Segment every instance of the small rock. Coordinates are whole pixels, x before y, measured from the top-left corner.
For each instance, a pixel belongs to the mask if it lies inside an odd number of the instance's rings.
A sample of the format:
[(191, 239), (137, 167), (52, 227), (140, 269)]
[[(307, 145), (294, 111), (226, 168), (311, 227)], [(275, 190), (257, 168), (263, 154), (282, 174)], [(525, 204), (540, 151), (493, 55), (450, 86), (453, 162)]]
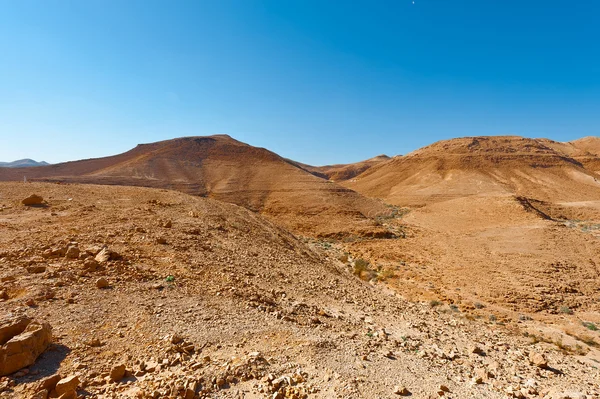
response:
[(547, 360), (544, 354), (539, 353), (535, 352), (531, 352), (529, 355), (529, 359), (530, 363), (540, 368), (547, 368), (548, 366)]
[(21, 201), (23, 205), (30, 206), (39, 205), (43, 204), (43, 200), (44, 201), (42, 197), (35, 194), (33, 194), (28, 197), (24, 199)]
[(103, 277), (100, 278), (96, 280), (96, 287), (100, 289), (108, 288), (109, 287), (109, 283), (107, 279)]
[(115, 256), (112, 251), (111, 251), (106, 247), (105, 247), (95, 256), (95, 260), (100, 263), (102, 263), (106, 262), (115, 257)]
[(98, 338), (94, 338), (86, 342), (85, 343), (85, 344), (91, 347), (99, 347), (103, 346), (103, 344)]
[(34, 265), (27, 267), (27, 271), (32, 274), (38, 274), (43, 273), (46, 271), (46, 267), (45, 265), (41, 265), (37, 264), (39, 265)]
[(126, 371), (126, 368), (124, 364), (120, 364), (113, 367), (110, 372), (110, 379), (113, 381), (117, 382), (121, 380), (122, 380), (125, 375)]
[(473, 345), (469, 347), (469, 353), (477, 354), (478, 355), (483, 356), (485, 355), (485, 351), (483, 349), (476, 345)]
[(410, 392), (405, 386), (396, 386), (393, 393), (397, 395), (403, 396), (407, 396), (411, 393)]
[(36, 392), (32, 397), (31, 395), (31, 399), (47, 399), (49, 394), (49, 391), (45, 389), (43, 389)]
[(65, 257), (69, 259), (76, 259), (79, 257), (80, 253), (80, 249), (76, 246), (69, 246), (65, 254)]
[(89, 258), (91, 259), (86, 259), (83, 266), (84, 270), (91, 272), (93, 272), (97, 270), (99, 265), (97, 261), (94, 259)]
[(183, 338), (179, 335), (177, 334), (173, 334), (171, 337), (171, 343), (176, 345), (177, 344), (181, 343), (183, 340)]

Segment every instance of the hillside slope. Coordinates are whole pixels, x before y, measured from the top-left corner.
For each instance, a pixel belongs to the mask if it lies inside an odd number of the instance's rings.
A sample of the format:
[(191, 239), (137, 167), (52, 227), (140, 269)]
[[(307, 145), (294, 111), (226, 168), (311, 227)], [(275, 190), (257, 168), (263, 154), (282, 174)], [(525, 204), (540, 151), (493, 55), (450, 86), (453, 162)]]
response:
[(315, 175), (321, 177), (334, 181), (340, 181), (349, 180), (364, 172), (373, 166), (378, 165), (391, 159), (388, 155), (381, 155), (359, 162), (348, 164), (341, 164), (321, 166), (314, 166), (303, 164), (294, 161), (290, 161), (302, 169), (306, 170)]
[(223, 135), (204, 137), (190, 137), (140, 145), (125, 153), (109, 157), (77, 161), (36, 168), (8, 169), (0, 170), (0, 180), (22, 180), (24, 175), (30, 180), (39, 180), (141, 186), (172, 189), (195, 195), (207, 196), (243, 206), (269, 215), (282, 224), (298, 232), (325, 235), (347, 234), (374, 235), (384, 234), (372, 220), (373, 216), (387, 213), (388, 209), (378, 201), (364, 197), (353, 191), (319, 178), (265, 149), (253, 147)]
[[(502, 325), (472, 318), (451, 308), (407, 301), (385, 289), (384, 285), (367, 283), (352, 275), (350, 265), (339, 262), (330, 249), (310, 246), (264, 218), (241, 207), (172, 191), (116, 186), (0, 183), (0, 321), (11, 315), (24, 315), (52, 324), (55, 341), (26, 372), (0, 378), (0, 395), (4, 398), (32, 398), (49, 375), (78, 376), (81, 396), (112, 398), (305, 398), (392, 398), (401, 393), (415, 397), (506, 398), (506, 392), (532, 389), (540, 393), (520, 397), (591, 397), (600, 393), (597, 351), (592, 347), (585, 356), (571, 356), (549, 343), (523, 337), (522, 331), (536, 331), (541, 326), (530, 321)], [(46, 198), (47, 207), (28, 208), (19, 201), (34, 192)], [(129, 372), (125, 378), (110, 382), (111, 371), (122, 364)], [(545, 355), (549, 368), (532, 364), (530, 354)], [(109, 286), (98, 289), (99, 279), (105, 279)], [(109, 257), (97, 256), (104, 247)]]
[(544, 200), (560, 201), (600, 200), (600, 175), (596, 174), (594, 169), (589, 167), (598, 158), (570, 143), (559, 143), (544, 139), (533, 139), (511, 136), (494, 137), (469, 137), (438, 142), (370, 169), (344, 185), (368, 196), (381, 198), (390, 203), (401, 205), (420, 205), (473, 195), (499, 195), (512, 194)]

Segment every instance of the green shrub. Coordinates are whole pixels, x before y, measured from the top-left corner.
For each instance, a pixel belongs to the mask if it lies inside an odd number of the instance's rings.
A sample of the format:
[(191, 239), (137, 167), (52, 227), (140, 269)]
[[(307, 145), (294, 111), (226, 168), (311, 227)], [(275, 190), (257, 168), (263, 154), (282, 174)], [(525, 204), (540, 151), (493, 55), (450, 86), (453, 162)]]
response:
[(598, 328), (594, 323), (590, 322), (582, 322), (582, 325), (588, 329), (592, 331), (598, 331)]

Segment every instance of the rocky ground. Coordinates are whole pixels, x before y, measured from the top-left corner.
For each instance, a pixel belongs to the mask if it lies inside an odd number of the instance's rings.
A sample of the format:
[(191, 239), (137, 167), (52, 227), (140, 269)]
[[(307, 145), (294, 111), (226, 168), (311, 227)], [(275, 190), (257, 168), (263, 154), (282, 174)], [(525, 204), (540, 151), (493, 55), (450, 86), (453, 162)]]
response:
[[(123, 187), (46, 184), (0, 183), (0, 319), (7, 323), (21, 316), (52, 327), (52, 342), (32, 366), (0, 378), (0, 398), (86, 397), (109, 398), (376, 398), (411, 397), (486, 398), (600, 398), (600, 370), (595, 347), (577, 354), (532, 335), (525, 336), (519, 326), (546, 328), (527, 318), (507, 325), (498, 320), (474, 318), (460, 308), (438, 303), (404, 300), (401, 285), (392, 290), (383, 283), (367, 282), (357, 277), (355, 259), (317, 241), (300, 239), (245, 208), (165, 190)], [(45, 198), (41, 206), (23, 206), (21, 200), (35, 193)]]

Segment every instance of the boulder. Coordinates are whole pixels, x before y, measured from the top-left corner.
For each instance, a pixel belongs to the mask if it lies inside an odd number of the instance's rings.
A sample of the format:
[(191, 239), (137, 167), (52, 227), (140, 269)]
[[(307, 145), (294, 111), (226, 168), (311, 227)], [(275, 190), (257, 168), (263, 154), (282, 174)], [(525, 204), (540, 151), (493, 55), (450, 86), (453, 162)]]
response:
[(0, 320), (0, 376), (9, 375), (25, 367), (32, 365), (40, 354), (45, 351), (51, 341), (51, 328), (49, 324), (36, 322), (24, 316)]
[(42, 197), (35, 194), (33, 194), (28, 197), (24, 199), (21, 201), (23, 205), (30, 206), (40, 205), (43, 204), (43, 200), (44, 201)]
[(55, 390), (57, 394), (61, 396), (67, 393), (75, 392), (80, 383), (78, 376), (70, 376), (60, 380), (56, 385)]

